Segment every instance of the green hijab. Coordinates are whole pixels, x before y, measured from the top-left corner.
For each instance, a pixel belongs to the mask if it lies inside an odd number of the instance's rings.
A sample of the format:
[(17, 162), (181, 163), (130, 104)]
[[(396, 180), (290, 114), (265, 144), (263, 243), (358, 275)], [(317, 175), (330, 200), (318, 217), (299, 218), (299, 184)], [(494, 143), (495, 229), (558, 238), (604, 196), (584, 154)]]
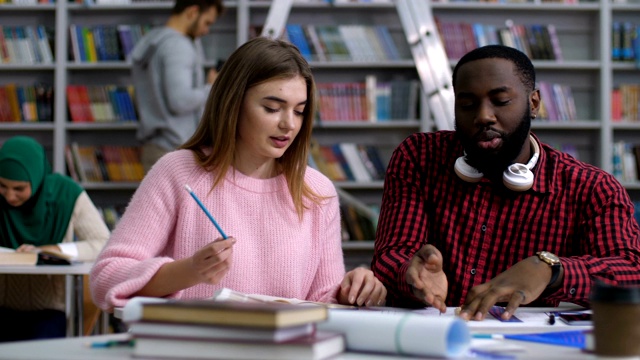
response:
[(0, 178), (16, 181), (27, 181), (31, 183), (32, 193), (31, 198), (17, 208), (8, 204), (4, 196), (0, 196), (0, 246), (16, 248), (23, 244), (42, 245), (56, 244), (62, 242), (68, 227), (77, 197), (82, 193), (83, 189), (69, 177), (53, 173), (45, 155), (44, 148), (35, 140), (26, 136), (15, 136), (6, 141), (0, 149)]

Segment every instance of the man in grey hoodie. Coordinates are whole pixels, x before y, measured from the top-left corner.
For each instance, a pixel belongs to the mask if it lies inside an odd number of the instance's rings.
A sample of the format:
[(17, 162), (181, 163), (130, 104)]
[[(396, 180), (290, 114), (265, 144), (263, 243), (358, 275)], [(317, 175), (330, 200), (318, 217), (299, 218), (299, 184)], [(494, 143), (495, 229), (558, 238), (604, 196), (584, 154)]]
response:
[(138, 140), (142, 142), (142, 162), (146, 172), (162, 156), (185, 142), (195, 130), (211, 86), (217, 74), (214, 68), (210, 70), (205, 78), (201, 45), (197, 39), (207, 34), (211, 25), (215, 22), (224, 9), (223, 0), (176, 0), (170, 16), (165, 25), (152, 30), (139, 41), (131, 52), (133, 81), (136, 91), (136, 102), (140, 117), (140, 122), (137, 134)]

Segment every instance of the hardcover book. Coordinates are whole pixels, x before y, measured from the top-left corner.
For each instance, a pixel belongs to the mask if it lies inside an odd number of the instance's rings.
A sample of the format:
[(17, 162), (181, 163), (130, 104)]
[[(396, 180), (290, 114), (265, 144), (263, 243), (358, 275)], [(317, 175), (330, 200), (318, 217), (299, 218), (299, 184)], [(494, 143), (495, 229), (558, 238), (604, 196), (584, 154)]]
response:
[(47, 251), (33, 252), (17, 252), (13, 249), (4, 247), (0, 247), (0, 266), (15, 265), (69, 265), (73, 263), (70, 257), (60, 252)]
[(129, 331), (135, 338), (142, 337), (176, 337), (192, 339), (213, 340), (233, 340), (256, 341), (282, 342), (306, 336), (313, 335), (315, 331), (315, 324), (313, 323), (275, 329), (271, 329), (224, 326), (217, 326), (197, 324), (196, 325), (188, 324), (165, 323), (151, 322), (138, 322), (129, 324)]
[(325, 359), (341, 353), (345, 350), (345, 342), (342, 334), (331, 332), (319, 332), (315, 334), (280, 343), (272, 342), (242, 341), (220, 341), (172, 338), (136, 338), (133, 356), (160, 358), (193, 359), (272, 359), (276, 360)]
[(272, 329), (307, 324), (326, 320), (328, 315), (327, 307), (313, 304), (297, 305), (274, 302), (261, 303), (257, 302), (214, 301), (208, 300), (173, 300), (159, 303), (143, 303), (139, 319), (129, 319), (132, 320), (170, 322), (188, 324), (198, 324), (221, 325)]

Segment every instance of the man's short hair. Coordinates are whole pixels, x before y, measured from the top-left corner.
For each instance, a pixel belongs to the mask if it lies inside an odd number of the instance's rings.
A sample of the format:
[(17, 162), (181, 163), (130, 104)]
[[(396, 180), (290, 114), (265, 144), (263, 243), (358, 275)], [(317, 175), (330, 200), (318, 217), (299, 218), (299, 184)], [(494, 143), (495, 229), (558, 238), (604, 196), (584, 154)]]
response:
[(216, 8), (218, 15), (222, 14), (224, 10), (223, 0), (176, 0), (171, 12), (174, 15), (182, 13), (186, 9), (194, 5), (198, 6), (200, 13), (205, 11), (212, 7), (212, 6)]
[(526, 88), (530, 91), (534, 90), (536, 81), (535, 76), (535, 70), (529, 58), (523, 52), (511, 47), (500, 45), (488, 45), (473, 50), (464, 55), (455, 66), (452, 77), (452, 83), (455, 90), (458, 69), (463, 65), (472, 61), (491, 58), (500, 58), (505, 59), (513, 63), (517, 71), (516, 75), (518, 76)]

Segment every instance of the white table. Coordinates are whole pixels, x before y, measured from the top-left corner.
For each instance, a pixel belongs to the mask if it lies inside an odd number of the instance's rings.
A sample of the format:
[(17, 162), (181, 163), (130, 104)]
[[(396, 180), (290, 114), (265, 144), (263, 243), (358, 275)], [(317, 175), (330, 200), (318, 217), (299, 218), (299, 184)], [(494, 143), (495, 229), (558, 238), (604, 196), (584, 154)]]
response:
[[(27, 360), (117, 360), (135, 359), (132, 354), (133, 348), (125, 346), (119, 346), (108, 348), (91, 348), (92, 343), (102, 343), (102, 342), (128, 339), (129, 334), (113, 334), (96, 336), (34, 341), (26, 341), (0, 344), (0, 359)], [(505, 342), (514, 344), (522, 350), (513, 354), (516, 359), (551, 359), (574, 360), (588, 360), (605, 359), (583, 352), (576, 348), (510, 340), (500, 340)], [(364, 353), (347, 352), (332, 358), (332, 360), (384, 360), (419, 359), (415, 357), (408, 358), (395, 355), (391, 355)], [(462, 359), (478, 359), (478, 357), (462, 357)]]
[[(65, 299), (66, 307), (65, 311), (67, 318), (67, 336), (78, 336), (82, 335), (83, 325), (83, 304), (84, 298), (83, 279), (83, 275), (88, 275), (93, 265), (92, 261), (86, 263), (80, 263), (69, 265), (4, 265), (0, 266), (0, 274), (43, 275), (65, 275), (66, 285)], [(73, 322), (75, 318), (78, 322)]]

